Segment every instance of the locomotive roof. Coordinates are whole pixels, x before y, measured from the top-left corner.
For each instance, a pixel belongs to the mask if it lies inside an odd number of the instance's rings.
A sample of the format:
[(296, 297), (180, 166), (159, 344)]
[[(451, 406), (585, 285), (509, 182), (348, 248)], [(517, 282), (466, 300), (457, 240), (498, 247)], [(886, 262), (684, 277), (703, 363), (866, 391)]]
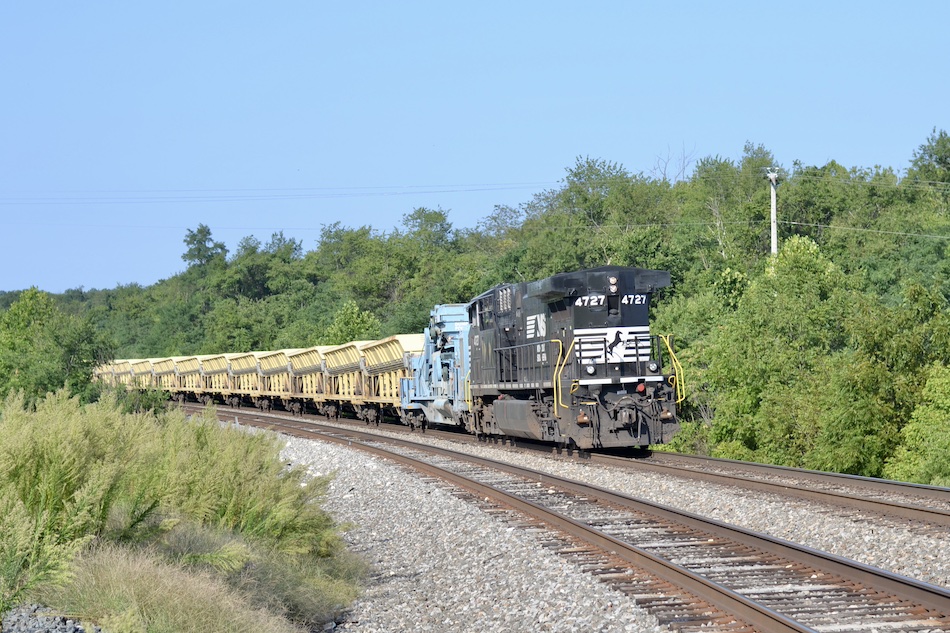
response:
[[(669, 271), (620, 266), (603, 266), (594, 268), (556, 274), (540, 280), (525, 283), (525, 297), (536, 297), (548, 302), (554, 301), (570, 295), (572, 290), (580, 286), (586, 286), (590, 275), (595, 274), (615, 273), (621, 276), (633, 277), (636, 291), (643, 292), (651, 292), (670, 285), (671, 277)], [(490, 296), (499, 288), (520, 284), (516, 283), (499, 284), (472, 299), (470, 304), (484, 297)]]

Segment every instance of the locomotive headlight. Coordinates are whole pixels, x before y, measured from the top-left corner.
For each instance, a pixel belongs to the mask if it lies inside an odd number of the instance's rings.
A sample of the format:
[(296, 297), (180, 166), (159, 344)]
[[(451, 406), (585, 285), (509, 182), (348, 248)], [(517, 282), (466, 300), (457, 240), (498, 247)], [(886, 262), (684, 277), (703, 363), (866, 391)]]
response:
[(614, 294), (618, 292), (618, 287), (616, 284), (613, 284), (609, 285), (608, 289), (610, 293)]
[(648, 370), (652, 373), (657, 373), (659, 370), (659, 366), (657, 362), (655, 361), (650, 361), (647, 366)]
[(618, 282), (618, 278), (615, 276), (610, 276), (608, 279), (608, 283), (612, 285), (616, 285)]
[(594, 365), (587, 365), (585, 368), (586, 373), (589, 375), (594, 375), (596, 371), (596, 369)]

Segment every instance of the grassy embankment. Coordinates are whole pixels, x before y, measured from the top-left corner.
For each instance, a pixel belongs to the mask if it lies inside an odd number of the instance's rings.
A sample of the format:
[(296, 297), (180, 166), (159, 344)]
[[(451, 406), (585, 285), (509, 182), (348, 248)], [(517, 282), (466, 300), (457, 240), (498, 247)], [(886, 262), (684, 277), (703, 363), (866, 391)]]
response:
[(187, 421), (179, 410), (146, 415), (123, 413), (113, 397), (88, 407), (57, 393), (31, 410), (18, 397), (7, 398), (0, 411), (0, 612), (26, 600), (41, 602), (69, 615), (101, 624), (112, 633), (138, 632), (299, 631), (325, 621), (354, 598), (363, 565), (344, 550), (332, 521), (317, 505), (327, 488), (328, 478), (308, 479), (302, 469), (288, 469), (279, 457), (280, 441), (269, 434), (248, 434), (223, 427), (210, 417)]

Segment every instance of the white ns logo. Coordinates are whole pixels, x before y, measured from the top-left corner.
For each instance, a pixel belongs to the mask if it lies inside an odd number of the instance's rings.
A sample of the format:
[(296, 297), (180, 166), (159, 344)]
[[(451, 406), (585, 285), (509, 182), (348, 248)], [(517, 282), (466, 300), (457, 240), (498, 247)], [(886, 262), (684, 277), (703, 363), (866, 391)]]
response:
[(529, 315), (526, 320), (526, 334), (527, 338), (535, 338), (544, 337), (546, 334), (546, 322), (543, 316), (539, 314), (537, 315)]

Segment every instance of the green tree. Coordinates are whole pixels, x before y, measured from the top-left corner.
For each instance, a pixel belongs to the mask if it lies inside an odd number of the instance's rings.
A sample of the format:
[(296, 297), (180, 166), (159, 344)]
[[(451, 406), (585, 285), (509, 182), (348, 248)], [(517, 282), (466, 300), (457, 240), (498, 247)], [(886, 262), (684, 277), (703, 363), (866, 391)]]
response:
[(112, 344), (92, 326), (88, 319), (64, 313), (57, 308), (52, 297), (34, 287), (22, 293), (6, 312), (0, 315), (0, 392), (22, 391), (27, 400), (33, 402), (65, 386), (74, 394), (88, 398), (93, 396), (91, 381), (93, 370), (112, 354)]
[[(950, 135), (945, 131), (934, 128), (927, 141), (914, 152), (911, 166), (908, 170), (908, 178), (917, 183), (931, 184), (938, 183), (950, 183)], [(943, 191), (948, 192), (948, 188), (944, 187)]]
[(883, 305), (876, 296), (862, 297), (854, 303), (852, 312), (845, 325), (852, 347), (881, 367), (888, 377), (882, 385), (882, 395), (889, 403), (893, 418), (891, 423), (899, 426), (909, 419), (920, 398), (922, 386), (926, 383), (928, 367), (934, 363), (950, 365), (950, 315), (947, 301), (938, 290), (911, 283), (905, 290), (900, 305)]
[(217, 242), (212, 239), (211, 230), (206, 224), (199, 224), (195, 230), (188, 229), (183, 241), (188, 248), (181, 258), (190, 265), (205, 265), (217, 258), (224, 259), (227, 255), (227, 248), (223, 242)]
[(241, 297), (237, 299), (227, 298), (214, 302), (213, 306), (201, 317), (205, 336), (198, 349), (199, 353), (232, 353), (268, 349), (276, 330), (275, 315), (267, 310), (267, 302), (263, 300), (254, 300)]
[[(821, 361), (810, 378), (809, 388), (798, 401), (800, 406), (810, 410), (813, 422), (809, 431), (816, 434), (812, 447), (805, 455), (801, 465), (809, 468), (869, 476), (880, 476), (886, 460), (898, 440), (899, 419), (893, 404), (893, 379), (884, 366), (863, 354), (849, 349), (831, 355)], [(799, 411), (790, 411), (791, 416), (799, 415)], [(774, 415), (782, 415), (782, 410), (776, 410)]]
[(570, 270), (610, 264), (662, 268), (673, 264), (667, 244), (674, 209), (669, 182), (630, 174), (620, 164), (588, 158), (578, 158), (576, 163), (568, 172), (560, 188), (542, 192), (524, 206), (525, 221), (520, 232), (523, 237), (522, 246), (513, 265), (519, 279), (533, 279)]
[(859, 175), (851, 172), (834, 160), (821, 167), (804, 167), (799, 163), (795, 163), (794, 177), (785, 179), (784, 185), (781, 189), (781, 217), (784, 224), (791, 224), (798, 235), (807, 235), (817, 242), (821, 242), (824, 234), (845, 209), (854, 214), (863, 206), (860, 201), (862, 190), (858, 187), (863, 183)]
[(814, 242), (805, 238), (790, 238), (764, 274), (753, 280), (739, 301), (738, 309), (725, 318), (708, 353), (708, 379), (716, 413), (713, 434), (723, 456), (753, 457), (762, 461), (800, 465), (813, 446), (815, 431), (821, 426), (807, 397), (819, 386), (811, 382), (820, 372), (824, 358), (845, 348), (848, 339), (840, 326), (846, 315), (849, 303), (846, 280), (836, 266), (823, 257)]
[(264, 252), (269, 256), (267, 275), (267, 287), (271, 294), (279, 294), (291, 291), (297, 281), (302, 278), (302, 268), (296, 264), (303, 258), (303, 250), (302, 243), (298, 240), (284, 236), (283, 231), (273, 233), (270, 241), (264, 248)]
[(949, 487), (950, 483), (950, 416), (950, 367), (942, 364), (935, 364), (929, 368), (927, 382), (922, 394), (920, 403), (915, 409), (910, 422), (901, 431), (901, 443), (885, 467), (885, 475), (892, 479)]
[(488, 288), (508, 280), (512, 281), (522, 279), (517, 271), (518, 262), (523, 253), (525, 212), (524, 207), (513, 207), (505, 205), (496, 205), (492, 213), (482, 219), (475, 230), (466, 232), (463, 237), (467, 250), (476, 254), (481, 263), (477, 269), (481, 273), (473, 286), (468, 284), (470, 291), (464, 294), (471, 298)]
[(243, 297), (253, 299), (261, 299), (268, 295), (268, 267), (266, 255), (261, 252), (261, 242), (252, 236), (247, 236), (240, 241), (236, 252), (223, 273), (221, 279), (220, 291), (225, 297), (234, 298)]
[(319, 276), (314, 280), (321, 281), (328, 279), (332, 273), (347, 270), (355, 259), (363, 253), (367, 243), (376, 237), (376, 232), (369, 226), (363, 226), (357, 229), (345, 227), (338, 221), (329, 225), (322, 225), (321, 231), (316, 250), (308, 253), (305, 259), (309, 260), (314, 274)]
[(670, 195), (677, 202), (667, 213), (668, 221), (675, 227), (666, 243), (670, 268), (674, 275), (674, 292), (687, 294), (700, 293), (718, 280), (720, 274), (727, 268), (743, 275), (760, 271), (770, 252), (768, 185), (764, 168), (776, 166), (772, 155), (761, 146), (746, 143), (742, 159), (738, 162), (719, 156), (706, 157), (698, 161), (693, 174), (687, 182), (677, 183)]
[(412, 237), (422, 249), (441, 249), (447, 247), (453, 238), (453, 229), (446, 213), (440, 209), (433, 210), (424, 207), (420, 207), (403, 216), (403, 225), (406, 229), (407, 235)]
[(324, 333), (320, 344), (331, 345), (338, 345), (352, 341), (363, 340), (374, 340), (379, 337), (381, 324), (378, 318), (370, 312), (361, 310), (355, 301), (349, 300), (344, 303), (342, 307), (335, 315), (333, 321)]
[(467, 277), (463, 269), (476, 264), (472, 261), (464, 265), (462, 248), (465, 242), (453, 228), (446, 213), (440, 209), (418, 208), (403, 217), (403, 230), (389, 234), (384, 247), (390, 253), (387, 263), (381, 268), (389, 274), (388, 289), (381, 294), (387, 298), (386, 304), (374, 307), (375, 313), (380, 315), (384, 333), (418, 332), (427, 323), (430, 310), (437, 303), (456, 302), (472, 298), (463, 295), (459, 287)]

